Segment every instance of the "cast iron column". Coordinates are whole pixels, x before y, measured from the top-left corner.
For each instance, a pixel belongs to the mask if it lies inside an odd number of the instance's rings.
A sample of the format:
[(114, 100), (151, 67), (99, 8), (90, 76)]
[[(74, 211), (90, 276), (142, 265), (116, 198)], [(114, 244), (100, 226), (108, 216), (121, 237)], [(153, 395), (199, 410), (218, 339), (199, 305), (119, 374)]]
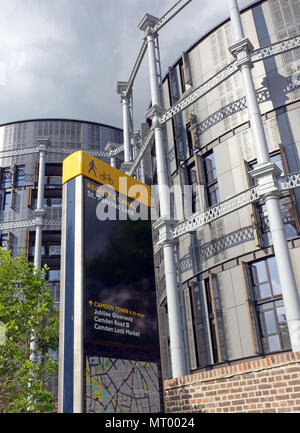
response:
[(175, 256), (174, 241), (172, 233), (172, 224), (170, 212), (170, 201), (166, 158), (162, 127), (159, 121), (159, 115), (165, 110), (161, 107), (160, 92), (158, 83), (157, 64), (158, 60), (155, 55), (155, 37), (157, 36), (153, 30), (153, 26), (157, 20), (156, 18), (146, 14), (138, 27), (145, 32), (145, 38), (147, 42), (149, 65), (150, 83), (152, 106), (147, 115), (152, 118), (152, 124), (155, 128), (155, 144), (157, 168), (157, 173), (160, 208), (160, 219), (154, 224), (154, 228), (159, 229), (159, 237), (163, 248), (168, 312), (170, 339), (170, 345), (172, 372), (173, 379), (187, 374), (185, 358), (185, 351), (183, 335), (183, 326), (180, 308), (180, 303)]
[(236, 0), (229, 0), (230, 15), (232, 24), (235, 41), (234, 45), (229, 49), (237, 59), (240, 71), (242, 76), (247, 103), (252, 133), (256, 147), (258, 166), (251, 173), (254, 178), (257, 178), (259, 187), (259, 194), (265, 200), (276, 261), (278, 269), (287, 322), (289, 331), (292, 349), (295, 352), (300, 350), (300, 302), (286, 238), (279, 202), (280, 192), (277, 185), (277, 180), (281, 173), (277, 165), (270, 162), (269, 152), (259, 106), (256, 96), (256, 92), (251, 71), (252, 65), (249, 53), (253, 48), (251, 42), (245, 37), (242, 24), (239, 8)]

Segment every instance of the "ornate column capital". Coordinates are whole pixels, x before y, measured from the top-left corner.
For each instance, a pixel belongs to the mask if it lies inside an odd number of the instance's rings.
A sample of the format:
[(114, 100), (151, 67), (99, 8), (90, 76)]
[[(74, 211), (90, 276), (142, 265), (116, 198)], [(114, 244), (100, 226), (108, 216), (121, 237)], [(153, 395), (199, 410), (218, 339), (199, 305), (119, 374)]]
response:
[(228, 48), (231, 53), (237, 61), (237, 65), (240, 69), (244, 64), (252, 65), (250, 54), (253, 50), (253, 46), (251, 42), (248, 38), (244, 38), (233, 44)]
[(127, 103), (129, 102), (129, 99), (127, 95), (126, 94), (126, 90), (128, 86), (128, 82), (120, 81), (118, 81), (117, 84), (117, 93), (120, 94), (121, 98), (121, 102), (124, 103), (124, 102)]
[(146, 117), (152, 120), (153, 127), (154, 126), (163, 126), (160, 121), (161, 116), (165, 113), (166, 110), (161, 106), (159, 105), (153, 105), (146, 113)]
[(32, 213), (35, 219), (35, 226), (39, 226), (42, 227), (43, 225), (43, 220), (45, 213), (45, 209), (41, 208), (43, 209), (36, 209), (32, 211)]
[(138, 25), (138, 29), (139, 29), (145, 32), (145, 36), (147, 37), (149, 35), (156, 35), (157, 33), (155, 29), (154, 31), (154, 27), (158, 20), (158, 18), (154, 16), (147, 13), (146, 13)]
[(121, 170), (126, 173), (129, 173), (130, 170), (132, 165), (132, 161), (126, 161), (128, 162), (123, 162), (121, 165)]
[(280, 196), (280, 190), (278, 186), (278, 179), (281, 174), (281, 169), (274, 163), (267, 162), (269, 163), (264, 163), (260, 164), (253, 170), (248, 173), (254, 178), (252, 179), (257, 179), (259, 188), (258, 189), (258, 193), (260, 197), (266, 198), (270, 196), (274, 196), (275, 195)]
[(159, 233), (159, 238), (157, 244), (159, 244), (163, 246), (166, 245), (176, 245), (179, 241), (173, 237), (173, 233), (175, 225), (175, 224), (174, 220), (165, 218), (166, 217), (162, 217), (155, 221), (152, 225), (153, 229), (158, 231)]
[(36, 139), (37, 147), (39, 152), (47, 152), (47, 146), (48, 146), (50, 141), (49, 137), (37, 137)]

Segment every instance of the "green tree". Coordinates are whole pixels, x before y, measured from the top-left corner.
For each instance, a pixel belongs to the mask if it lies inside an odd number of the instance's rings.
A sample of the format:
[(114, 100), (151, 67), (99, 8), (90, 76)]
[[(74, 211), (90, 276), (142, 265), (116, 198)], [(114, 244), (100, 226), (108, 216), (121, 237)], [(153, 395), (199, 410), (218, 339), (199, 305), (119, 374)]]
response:
[[(5, 345), (0, 345), (0, 412), (46, 412), (53, 411), (55, 402), (54, 396), (49, 387), (52, 379), (57, 372), (58, 322), (58, 312), (44, 278), (46, 268), (41, 271), (34, 270), (34, 266), (21, 253), (16, 257), (12, 257), (10, 252), (0, 248), (0, 321), (5, 324), (6, 332)], [(33, 339), (35, 342), (34, 346), (30, 344)]]

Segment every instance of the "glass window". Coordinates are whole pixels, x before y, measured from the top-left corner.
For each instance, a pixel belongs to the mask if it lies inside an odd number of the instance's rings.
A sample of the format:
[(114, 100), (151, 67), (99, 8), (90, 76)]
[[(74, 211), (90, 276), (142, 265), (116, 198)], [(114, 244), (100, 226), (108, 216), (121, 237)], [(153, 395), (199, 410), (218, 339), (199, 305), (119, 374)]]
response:
[(52, 270), (49, 270), (48, 273), (48, 281), (60, 281), (60, 269), (56, 269)]
[(267, 261), (270, 278), (272, 290), (274, 296), (279, 295), (281, 294), (281, 290), (278, 272), (276, 262), (275, 257), (271, 257), (267, 259)]
[(207, 191), (208, 206), (212, 206), (220, 202), (220, 195), (218, 186), (217, 175), (214, 156), (214, 155), (212, 151), (211, 153), (204, 157), (203, 160), (205, 176), (206, 181)]
[(175, 144), (175, 150), (177, 158), (177, 160), (185, 160), (186, 158), (186, 153), (187, 149), (186, 142), (186, 131), (183, 122), (182, 114), (180, 113), (175, 116), (174, 117), (172, 121), (174, 134)]
[(182, 60), (179, 64), (180, 77), (181, 87), (181, 92), (184, 93), (185, 91), (185, 76), (183, 63)]
[(286, 318), (284, 311), (283, 301), (281, 299), (280, 301), (270, 302), (258, 306), (259, 317), (262, 330), (262, 336), (263, 348), (266, 353), (290, 349), (290, 342), (289, 335)]
[(61, 252), (61, 246), (59, 245), (50, 245), (49, 248), (49, 255), (52, 256), (58, 256), (56, 255), (60, 256)]
[(10, 208), (11, 196), (11, 192), (7, 192), (4, 194), (3, 209), (4, 210), (9, 210)]
[[(284, 225), (285, 231), (286, 239), (291, 239), (298, 236), (298, 233), (295, 220), (293, 206), (289, 194), (280, 198), (280, 207)], [(261, 230), (263, 237), (265, 245), (269, 245), (273, 243), (272, 240), (272, 236), (270, 231), (269, 220), (267, 212), (266, 205), (262, 204), (257, 206), (259, 212), (261, 224)]]
[(197, 181), (197, 173), (195, 163), (192, 163), (187, 169), (188, 179), (189, 185), (193, 186), (192, 187), (192, 213), (194, 213), (199, 212), (200, 208), (199, 196), (198, 192)]
[(194, 151), (193, 144), (193, 140), (192, 136), (193, 132), (192, 131), (192, 126), (190, 122), (186, 127), (187, 142), (189, 154), (189, 158), (190, 157), (193, 155)]
[(17, 166), (16, 169), (16, 180), (15, 185), (16, 187), (20, 187), (24, 186), (25, 176), (25, 166), (23, 165), (21, 166)]
[(62, 183), (62, 177), (60, 176), (46, 176), (45, 179), (45, 185), (61, 185)]
[(265, 263), (264, 261), (260, 262), (256, 262), (256, 263), (252, 265), (253, 271), (252, 269), (253, 275), (253, 277), (255, 284), (259, 284), (259, 283), (267, 281), (267, 273)]
[(283, 302), (282, 300), (275, 302), (275, 306), (277, 315), (279, 329), (282, 340), (282, 342), (284, 349), (290, 349), (291, 346), (290, 341), (289, 333), (287, 323), (284, 307)]
[(196, 183), (197, 185), (197, 173), (195, 165), (195, 163), (194, 163), (188, 167), (188, 176), (189, 184), (192, 185)]
[[(59, 257), (61, 253), (61, 232), (54, 230), (43, 230), (42, 242), (41, 251), (41, 256), (46, 257), (52, 256), (50, 258)], [(29, 239), (29, 256), (34, 256), (35, 246), (35, 231), (31, 231)], [(53, 259), (49, 265), (50, 267), (53, 266)], [(45, 259), (45, 264), (48, 261)], [(57, 268), (57, 265), (54, 266)]]
[(264, 353), (268, 353), (290, 349), (291, 346), (282, 297), (278, 272), (276, 264), (275, 257), (268, 258), (251, 264), (250, 268), (252, 276), (254, 298), (260, 326), (261, 338)]
[(10, 168), (4, 168), (2, 172), (2, 178), (1, 187), (4, 189), (11, 187), (11, 173)]
[(45, 186), (50, 185), (61, 185), (62, 181), (62, 164), (50, 163), (46, 163), (45, 168)]
[(213, 302), (211, 296), (210, 285), (209, 278), (208, 278), (204, 280), (205, 290), (206, 300), (208, 315), (209, 325), (210, 331), (211, 345), (213, 357), (213, 362), (216, 363), (219, 361), (218, 347), (217, 342), (217, 335), (216, 330), (215, 319), (213, 311)]
[(44, 207), (61, 207), (62, 205), (62, 190), (60, 189), (54, 189), (50, 188), (52, 189), (47, 189), (45, 190), (45, 194), (43, 204)]
[(212, 206), (220, 202), (220, 196), (219, 191), (218, 184), (216, 181), (216, 183), (208, 187), (207, 190), (208, 192), (209, 206)]
[(61, 207), (62, 205), (62, 198), (56, 198), (50, 197), (52, 198), (48, 198), (48, 206), (53, 207)]
[(207, 156), (203, 159), (206, 177), (208, 183), (217, 179), (216, 169), (215, 164), (214, 154), (212, 152), (211, 154)]
[(271, 257), (266, 260), (261, 261), (253, 263), (251, 266), (252, 275), (254, 287), (255, 297), (256, 300), (263, 299), (276, 296), (281, 294), (281, 290), (275, 257)]
[[(292, 199), (289, 192), (285, 191), (280, 199), (280, 204), (281, 212), (285, 229), (286, 239), (290, 239), (298, 236), (297, 225), (295, 219), (295, 210), (293, 207)], [(267, 213), (266, 205), (264, 203), (256, 205), (258, 211), (259, 217), (257, 223), (260, 228), (264, 244), (265, 246), (272, 244), (272, 237), (270, 231), (269, 223), (269, 219)], [(275, 163), (280, 169), (283, 175), (285, 174), (281, 154), (280, 152), (270, 156), (270, 162)], [(257, 162), (256, 162), (249, 165), (249, 170), (253, 170), (257, 166)], [(257, 179), (255, 179), (255, 183), (257, 183)]]
[(8, 237), (9, 237), (8, 233), (4, 233), (6, 234), (2, 234), (0, 238), (1, 245), (0, 246), (4, 249), (8, 249)]
[(273, 155), (270, 156), (270, 160), (272, 163), (276, 163), (276, 164), (280, 169), (282, 173), (283, 176), (284, 172), (283, 168), (282, 159), (280, 153), (277, 154)]

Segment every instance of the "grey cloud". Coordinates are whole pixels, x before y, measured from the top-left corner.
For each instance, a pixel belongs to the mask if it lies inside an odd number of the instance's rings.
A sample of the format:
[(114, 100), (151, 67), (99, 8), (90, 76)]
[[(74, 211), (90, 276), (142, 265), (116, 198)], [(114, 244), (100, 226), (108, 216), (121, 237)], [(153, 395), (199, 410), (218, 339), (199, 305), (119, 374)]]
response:
[[(118, 80), (124, 81), (128, 79), (142, 41), (143, 35), (137, 28), (138, 23), (146, 12), (159, 17), (174, 4), (175, 0), (110, 0), (9, 0), (0, 0), (1, 11), (0, 22), (0, 62), (4, 64), (6, 82), (1, 86), (0, 123), (36, 117), (61, 117), (82, 119), (122, 126), (122, 114), (119, 96), (116, 92), (116, 84)], [(182, 51), (186, 49), (216, 22), (228, 16), (227, 0), (219, 0), (213, 3), (208, 0), (194, 0), (171, 22), (161, 31), (160, 42), (163, 71), (178, 58)], [(136, 117), (136, 128), (142, 120), (150, 99), (147, 69), (147, 58), (145, 58), (134, 88), (134, 105)]]

